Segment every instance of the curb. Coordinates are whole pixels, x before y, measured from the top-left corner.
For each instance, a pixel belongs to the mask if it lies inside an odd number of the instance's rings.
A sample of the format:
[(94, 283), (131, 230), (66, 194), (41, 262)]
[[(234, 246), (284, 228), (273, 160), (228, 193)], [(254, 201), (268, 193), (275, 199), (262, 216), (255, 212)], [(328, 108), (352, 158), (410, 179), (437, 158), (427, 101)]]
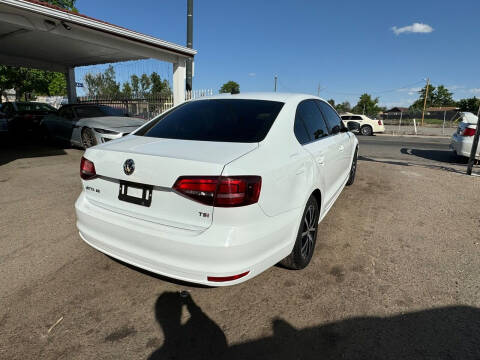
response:
[(396, 137), (407, 137), (426, 138), (435, 138), (450, 139), (451, 137), (452, 136), (442, 135), (425, 135), (405, 134), (394, 134), (396, 133), (391, 134), (381, 133), (383, 134), (377, 133), (376, 132), (375, 136)]

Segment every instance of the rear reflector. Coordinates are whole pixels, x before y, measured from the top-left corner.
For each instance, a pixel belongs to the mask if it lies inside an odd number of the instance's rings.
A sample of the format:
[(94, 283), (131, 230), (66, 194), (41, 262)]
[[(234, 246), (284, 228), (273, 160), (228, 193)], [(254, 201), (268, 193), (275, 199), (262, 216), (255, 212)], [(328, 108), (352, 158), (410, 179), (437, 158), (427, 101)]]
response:
[(96, 177), (96, 173), (94, 163), (86, 158), (82, 157), (81, 159), (80, 170), (80, 177), (84, 180), (88, 180), (92, 179)]
[(259, 198), (261, 187), (261, 176), (255, 176), (214, 177), (208, 176), (183, 176), (178, 178), (173, 187), (173, 189), (187, 197), (206, 205), (221, 207), (232, 207), (243, 206), (257, 203)]
[(207, 279), (208, 281), (215, 282), (223, 282), (236, 280), (245, 276), (249, 274), (249, 271), (246, 271), (246, 272), (236, 275), (224, 277), (220, 277), (208, 276)]
[(474, 136), (476, 131), (476, 129), (470, 128), (465, 128), (465, 130), (463, 132), (462, 136)]

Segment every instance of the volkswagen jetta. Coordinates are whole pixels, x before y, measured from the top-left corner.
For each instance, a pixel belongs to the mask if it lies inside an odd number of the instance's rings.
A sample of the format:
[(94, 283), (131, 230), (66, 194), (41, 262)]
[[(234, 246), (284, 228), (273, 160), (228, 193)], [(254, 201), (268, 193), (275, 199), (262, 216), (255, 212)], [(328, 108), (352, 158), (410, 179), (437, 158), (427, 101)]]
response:
[(332, 206), (344, 187), (353, 183), (356, 170), (358, 142), (355, 136), (346, 129), (336, 111), (324, 100), (308, 95), (275, 93), (223, 95), (186, 102), (155, 118), (126, 137), (87, 149), (81, 161), (80, 174), (84, 188), (76, 203), (77, 224), (81, 238), (95, 248), (108, 255), (141, 268), (170, 277), (196, 283), (215, 285), (231, 285), (250, 279), (278, 262), (291, 269), (301, 269), (307, 266), (314, 252), (318, 225)]

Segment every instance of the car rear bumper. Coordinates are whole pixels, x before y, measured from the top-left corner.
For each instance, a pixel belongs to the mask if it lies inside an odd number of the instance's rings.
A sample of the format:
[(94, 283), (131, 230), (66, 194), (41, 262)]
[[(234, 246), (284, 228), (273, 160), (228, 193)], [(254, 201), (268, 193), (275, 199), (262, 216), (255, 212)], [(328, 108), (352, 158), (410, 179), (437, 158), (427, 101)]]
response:
[[(77, 216), (77, 225), (81, 238), (87, 243), (101, 252), (125, 262), (146, 270), (169, 277), (190, 282), (215, 286), (225, 286), (240, 283), (257, 275), (278, 262), (290, 253), (294, 243), (300, 218), (300, 211), (293, 211), (274, 217), (263, 216), (262, 223), (248, 224), (238, 227), (213, 225), (203, 231), (184, 230), (150, 222), (116, 213), (91, 203), (82, 192), (75, 205)], [(239, 279), (225, 282), (211, 282), (206, 277), (228, 277), (249, 271), (247, 275)]]
[[(463, 137), (454, 135), (451, 139), (450, 148), (455, 151), (456, 151), (457, 155), (466, 157), (470, 157), (473, 141), (473, 136), (471, 137)], [(480, 158), (480, 146), (478, 146), (476, 154), (476, 158)]]

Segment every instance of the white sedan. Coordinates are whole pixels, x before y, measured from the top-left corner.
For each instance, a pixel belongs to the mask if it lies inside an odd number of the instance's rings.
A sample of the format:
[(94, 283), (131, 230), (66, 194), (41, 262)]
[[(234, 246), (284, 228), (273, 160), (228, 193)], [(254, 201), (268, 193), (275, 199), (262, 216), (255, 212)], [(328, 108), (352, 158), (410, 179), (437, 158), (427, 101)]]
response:
[(76, 203), (77, 225), (83, 240), (103, 253), (143, 269), (185, 281), (216, 286), (237, 284), (253, 277), (279, 262), (292, 269), (301, 269), (307, 266), (314, 252), (318, 225), (330, 209), (345, 186), (353, 183), (356, 171), (358, 142), (355, 136), (346, 129), (336, 111), (326, 102), (311, 95), (267, 93), (224, 95), (186, 102), (152, 120), (128, 136), (87, 149), (81, 162), (80, 174), (84, 188)]
[(359, 131), (362, 135), (369, 136), (373, 135), (375, 133), (383, 133), (385, 130), (385, 128), (382, 120), (372, 119), (365, 115), (357, 114), (351, 114), (347, 114), (341, 115), (342, 120), (347, 127), (347, 123), (357, 123), (360, 127)]
[[(453, 151), (455, 155), (463, 157), (469, 158), (471, 153), (472, 148), (473, 140), (476, 130), (478, 118), (473, 114), (469, 112), (463, 112), (459, 114), (461, 119), (456, 132), (452, 135), (450, 147)], [(476, 158), (480, 158), (480, 146), (478, 146), (476, 154)]]

